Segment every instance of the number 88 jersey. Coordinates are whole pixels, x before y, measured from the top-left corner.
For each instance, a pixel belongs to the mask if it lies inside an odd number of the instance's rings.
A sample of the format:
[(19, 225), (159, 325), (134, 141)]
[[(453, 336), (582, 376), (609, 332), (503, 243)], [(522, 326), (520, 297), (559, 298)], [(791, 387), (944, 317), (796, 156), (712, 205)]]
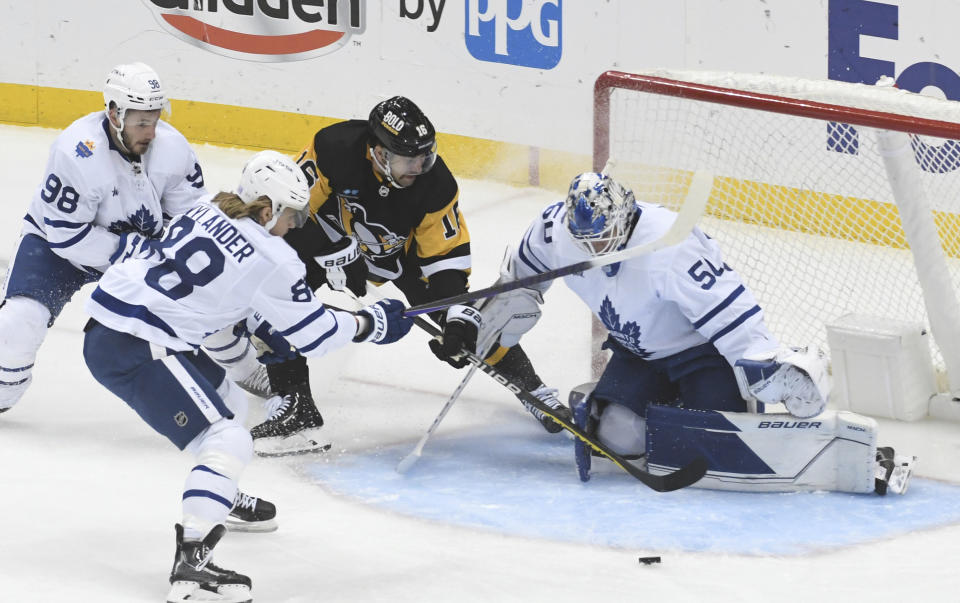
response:
[(193, 208), (172, 220), (163, 239), (151, 249), (109, 268), (86, 304), (86, 312), (103, 325), (176, 351), (187, 351), (198, 347), (205, 336), (258, 313), (305, 355), (318, 355), (351, 341), (356, 332), (356, 322), (352, 314), (326, 309), (306, 286), (304, 265), (281, 237), (272, 235), (251, 218), (231, 219), (205, 197)]

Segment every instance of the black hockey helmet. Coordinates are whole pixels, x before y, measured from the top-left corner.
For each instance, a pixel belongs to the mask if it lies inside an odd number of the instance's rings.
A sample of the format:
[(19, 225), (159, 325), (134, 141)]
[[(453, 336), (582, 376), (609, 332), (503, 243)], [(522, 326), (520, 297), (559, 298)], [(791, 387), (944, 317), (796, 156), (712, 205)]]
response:
[(411, 157), (436, 153), (436, 132), (430, 121), (412, 101), (402, 96), (395, 96), (377, 104), (372, 110), (369, 117), (369, 128), (374, 141), (396, 155)]

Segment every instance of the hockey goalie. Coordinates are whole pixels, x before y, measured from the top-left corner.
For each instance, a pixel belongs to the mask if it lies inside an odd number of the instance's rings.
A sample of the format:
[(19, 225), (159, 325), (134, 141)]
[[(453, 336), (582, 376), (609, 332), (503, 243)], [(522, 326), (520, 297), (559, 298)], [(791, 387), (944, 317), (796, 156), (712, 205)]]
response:
[[(622, 456), (645, 464), (654, 473), (671, 471), (701, 456), (708, 461), (708, 472), (695, 487), (750, 491), (832, 490), (862, 493), (906, 492), (916, 459), (877, 445), (877, 423), (871, 418), (826, 409), (830, 387), (824, 358), (820, 351), (781, 346), (766, 327), (761, 307), (736, 271), (725, 262), (717, 242), (695, 227), (683, 241), (563, 278), (610, 332), (604, 347), (613, 353), (599, 380), (573, 389), (568, 400), (577, 425)], [(501, 270), (501, 283), (524, 278), (608, 254), (647, 245), (665, 236), (678, 214), (660, 206), (636, 201), (632, 192), (604, 173), (585, 173), (574, 177), (565, 200), (548, 206), (535, 218), (514, 250), (509, 250)], [(533, 288), (519, 288), (497, 296), (483, 306), (484, 329), (498, 330), (508, 346), (536, 324), (548, 281)], [(581, 480), (589, 480), (592, 451), (577, 440), (574, 455)], [(782, 404), (788, 413), (765, 414), (766, 405)]]

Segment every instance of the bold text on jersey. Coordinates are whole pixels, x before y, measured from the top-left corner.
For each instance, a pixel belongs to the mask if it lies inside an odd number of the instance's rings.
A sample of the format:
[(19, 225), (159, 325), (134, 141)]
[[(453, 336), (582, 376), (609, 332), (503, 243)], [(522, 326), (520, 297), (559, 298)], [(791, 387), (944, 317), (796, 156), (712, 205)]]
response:
[(198, 205), (187, 212), (185, 215), (195, 220), (202, 228), (208, 232), (211, 238), (223, 247), (226, 252), (235, 258), (239, 265), (245, 258), (253, 255), (255, 250), (238, 230), (226, 217), (214, 211), (209, 207)]

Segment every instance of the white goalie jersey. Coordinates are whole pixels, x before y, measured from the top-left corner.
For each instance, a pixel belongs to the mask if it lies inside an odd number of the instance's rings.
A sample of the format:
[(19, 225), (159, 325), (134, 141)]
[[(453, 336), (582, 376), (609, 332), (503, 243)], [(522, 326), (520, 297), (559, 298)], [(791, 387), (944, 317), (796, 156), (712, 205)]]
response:
[[(707, 342), (712, 342), (731, 365), (746, 355), (776, 350), (779, 344), (763, 323), (763, 312), (736, 272), (724, 262), (718, 244), (696, 227), (682, 243), (615, 264), (564, 277), (565, 282), (590, 308), (618, 343), (640, 357), (654, 359), (666, 357)], [(516, 277), (522, 278), (589, 259), (586, 253), (574, 244), (563, 222), (565, 209), (563, 203), (555, 203), (545, 208), (527, 230), (512, 259)], [(626, 247), (640, 246), (661, 237), (671, 226), (677, 214), (660, 206), (638, 202), (639, 218)]]
[(25, 219), (24, 234), (35, 234), (46, 239), (51, 249), (79, 269), (103, 271), (109, 264), (109, 258), (118, 247), (118, 233), (132, 231), (157, 237), (162, 231), (165, 219), (187, 210), (205, 191), (202, 173), (195, 154), (184, 137), (165, 121), (158, 121), (155, 138), (139, 163), (132, 163), (114, 146), (108, 132), (109, 124), (101, 110), (77, 120), (62, 132), (52, 146), (41, 184), (35, 193)]
[(109, 268), (86, 304), (86, 311), (101, 324), (176, 351), (187, 351), (199, 347), (204, 337), (258, 313), (304, 355), (319, 355), (350, 342), (357, 332), (356, 321), (352, 314), (325, 308), (305, 283), (305, 268), (291, 247), (280, 237), (271, 235), (251, 218), (231, 219), (209, 202), (210, 196), (203, 198), (189, 211), (171, 221), (164, 239), (155, 248)]

